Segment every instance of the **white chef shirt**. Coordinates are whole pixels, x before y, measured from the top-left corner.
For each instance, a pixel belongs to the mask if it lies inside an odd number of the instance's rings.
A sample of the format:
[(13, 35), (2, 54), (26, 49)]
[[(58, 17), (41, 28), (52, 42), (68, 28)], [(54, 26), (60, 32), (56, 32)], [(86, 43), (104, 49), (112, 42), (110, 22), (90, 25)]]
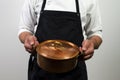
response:
[[(102, 37), (102, 30), (101, 19), (100, 15), (99, 8), (97, 0), (78, 0), (79, 2), (80, 12), (81, 16), (82, 28), (85, 36), (86, 35), (88, 38), (94, 35), (96, 35), (100, 37)], [(19, 30), (18, 35), (21, 35), (19, 34), (25, 31), (30, 32), (34, 34), (36, 28), (35, 27), (37, 24), (39, 20), (41, 8), (43, 1), (44, 0), (25, 0), (25, 2), (23, 6), (20, 18)], [(76, 5), (75, 0), (47, 0), (45, 7), (45, 10), (52, 10), (63, 11), (76, 12)]]

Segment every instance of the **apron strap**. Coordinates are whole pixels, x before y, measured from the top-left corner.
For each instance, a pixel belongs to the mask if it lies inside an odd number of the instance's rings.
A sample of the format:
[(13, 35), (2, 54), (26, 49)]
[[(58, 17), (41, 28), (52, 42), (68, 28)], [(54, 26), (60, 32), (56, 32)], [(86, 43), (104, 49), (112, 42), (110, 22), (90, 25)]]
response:
[(31, 75), (33, 72), (34, 65), (35, 61), (35, 57), (36, 58), (34, 53), (30, 55), (28, 66), (28, 80), (31, 80)]
[(41, 9), (41, 14), (43, 12), (45, 7), (46, 1), (47, 0), (43, 0), (42, 8)]
[[(76, 11), (79, 15), (80, 13), (79, 8), (79, 4), (78, 0), (75, 0), (76, 4)], [(47, 0), (43, 0), (42, 8), (41, 9), (41, 14), (43, 12), (45, 7), (46, 1)]]
[(76, 10), (79, 15), (80, 13), (79, 8), (79, 4), (78, 0), (74, 1), (76, 2)]

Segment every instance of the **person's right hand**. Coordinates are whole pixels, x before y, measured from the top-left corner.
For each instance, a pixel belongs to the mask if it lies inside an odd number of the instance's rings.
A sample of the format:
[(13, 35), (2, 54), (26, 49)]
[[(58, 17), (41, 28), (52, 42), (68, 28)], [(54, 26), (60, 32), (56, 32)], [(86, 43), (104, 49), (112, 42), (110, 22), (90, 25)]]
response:
[(27, 36), (26, 37), (24, 43), (25, 50), (30, 53), (34, 53), (36, 46), (40, 43), (36, 40), (38, 39), (33, 35), (29, 35)]

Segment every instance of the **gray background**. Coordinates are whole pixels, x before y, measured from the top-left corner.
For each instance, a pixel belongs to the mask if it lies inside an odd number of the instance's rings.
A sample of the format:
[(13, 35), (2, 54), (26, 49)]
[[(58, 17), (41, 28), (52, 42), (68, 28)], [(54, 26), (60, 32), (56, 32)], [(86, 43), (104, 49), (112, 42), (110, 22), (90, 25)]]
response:
[[(19, 21), (19, 17), (24, 0), (0, 0), (0, 80), (27, 80), (27, 63), (29, 56), (25, 51), (22, 44), (19, 41), (17, 35), (17, 28)], [(99, 0), (100, 7), (103, 25), (104, 26), (103, 37), (104, 42), (103, 43), (99, 49), (95, 51), (95, 54), (93, 58), (87, 61), (86, 60), (88, 70), (88, 74), (89, 80), (120, 80), (120, 63), (119, 59), (120, 55), (120, 45), (119, 47), (120, 42), (119, 41), (120, 37), (119, 33), (120, 27), (120, 6), (119, 7), (120, 0)]]

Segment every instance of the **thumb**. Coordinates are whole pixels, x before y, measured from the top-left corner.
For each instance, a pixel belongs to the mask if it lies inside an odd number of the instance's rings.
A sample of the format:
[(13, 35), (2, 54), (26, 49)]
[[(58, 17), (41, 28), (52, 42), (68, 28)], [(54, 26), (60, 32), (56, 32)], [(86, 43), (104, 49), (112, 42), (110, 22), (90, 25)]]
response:
[(88, 45), (88, 41), (86, 40), (85, 39), (82, 43), (82, 50), (85, 51), (87, 50)]
[(30, 43), (34, 48), (38, 45), (39, 45), (39, 42), (38, 42), (36, 37), (34, 36), (33, 35)]
[(30, 43), (31, 47), (32, 46), (35, 44), (35, 40), (34, 36), (31, 36)]

